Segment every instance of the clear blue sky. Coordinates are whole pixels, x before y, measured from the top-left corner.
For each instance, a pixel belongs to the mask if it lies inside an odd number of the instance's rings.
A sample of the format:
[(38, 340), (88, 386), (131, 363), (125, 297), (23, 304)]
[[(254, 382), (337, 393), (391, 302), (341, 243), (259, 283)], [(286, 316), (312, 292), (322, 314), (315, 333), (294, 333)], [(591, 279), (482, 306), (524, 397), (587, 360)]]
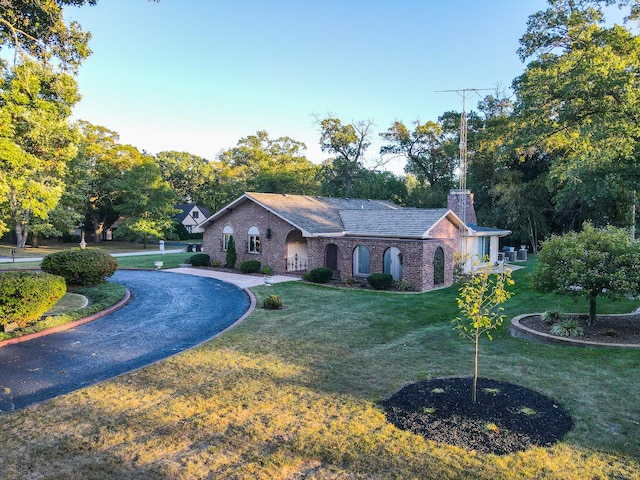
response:
[[(186, 151), (213, 160), (221, 150), (235, 146), (239, 139), (265, 129), (271, 137), (288, 136), (307, 144), (307, 158), (318, 163), (328, 156), (318, 149), (319, 134), (312, 115), (334, 114), (345, 123), (369, 118), (375, 121), (374, 143), (368, 151), (368, 159), (379, 158), (379, 134), (397, 120), (406, 122), (434, 120), (446, 110), (461, 110), (461, 97), (454, 93), (436, 93), (435, 90), (507, 87), (525, 69), (515, 53), (529, 15), (547, 7), (544, 0), (240, 0), (161, 0), (160, 4), (139, 0), (100, 0), (96, 7), (67, 8), (67, 15), (92, 33), (92, 56), (81, 66), (78, 80), (83, 99), (76, 108), (74, 116), (119, 132), (121, 141), (153, 154), (165, 150)], [(480, 97), (469, 96), (467, 105), (473, 109)], [(390, 164), (389, 169), (400, 172), (400, 164)]]

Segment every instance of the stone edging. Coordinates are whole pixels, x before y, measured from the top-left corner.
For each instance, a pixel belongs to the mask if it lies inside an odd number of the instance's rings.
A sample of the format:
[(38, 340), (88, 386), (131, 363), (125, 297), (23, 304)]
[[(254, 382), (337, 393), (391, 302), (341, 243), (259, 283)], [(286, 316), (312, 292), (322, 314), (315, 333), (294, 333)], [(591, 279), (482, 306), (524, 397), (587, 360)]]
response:
[(534, 330), (521, 324), (520, 320), (527, 317), (540, 315), (538, 314), (524, 314), (514, 317), (511, 321), (511, 326), (509, 330), (511, 336), (522, 339), (535, 341), (546, 344), (555, 345), (561, 345), (585, 347), (612, 348), (640, 348), (640, 344), (604, 343), (577, 339), (574, 337), (564, 337), (556, 336)]
[(2, 347), (30, 340), (51, 334), (57, 332), (67, 330), (92, 321), (105, 316), (125, 306), (131, 299), (131, 294), (129, 290), (125, 288), (125, 293), (121, 300), (106, 309), (84, 318), (61, 325), (37, 332), (1, 341), (0, 342), (0, 347)]

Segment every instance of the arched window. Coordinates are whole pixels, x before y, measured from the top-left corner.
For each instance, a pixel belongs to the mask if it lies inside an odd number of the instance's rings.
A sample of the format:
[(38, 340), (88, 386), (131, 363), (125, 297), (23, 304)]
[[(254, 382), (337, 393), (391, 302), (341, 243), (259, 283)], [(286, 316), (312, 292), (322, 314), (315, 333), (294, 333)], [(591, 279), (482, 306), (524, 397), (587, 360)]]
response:
[(336, 244), (331, 243), (326, 246), (325, 252), (325, 267), (329, 268), (335, 271), (338, 269), (338, 248)]
[(402, 279), (403, 270), (402, 261), (402, 254), (398, 248), (394, 247), (391, 247), (385, 250), (383, 258), (383, 272), (392, 275), (393, 279), (397, 281)]
[(258, 227), (253, 226), (249, 228), (248, 235), (248, 253), (260, 253), (261, 249), (259, 231)]
[(223, 228), (223, 251), (227, 251), (229, 240), (233, 235), (233, 229), (231, 226), (227, 225)]
[(433, 261), (434, 273), (433, 280), (434, 278), (434, 285), (440, 285), (444, 283), (444, 277), (445, 263), (444, 252), (442, 248), (438, 247), (435, 252)]
[(370, 272), (370, 253), (367, 247), (360, 245), (354, 249), (353, 254), (353, 275), (368, 275)]

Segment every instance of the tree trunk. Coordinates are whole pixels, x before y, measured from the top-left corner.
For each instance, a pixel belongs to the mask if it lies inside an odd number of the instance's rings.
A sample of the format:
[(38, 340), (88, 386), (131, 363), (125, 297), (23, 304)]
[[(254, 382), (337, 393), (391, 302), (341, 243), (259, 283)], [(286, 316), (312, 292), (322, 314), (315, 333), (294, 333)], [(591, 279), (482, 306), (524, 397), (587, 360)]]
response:
[(589, 297), (589, 321), (588, 321), (590, 326), (594, 326), (596, 321), (596, 302), (597, 294), (595, 294), (591, 293)]
[(98, 243), (102, 242), (102, 239), (103, 223), (99, 221), (98, 216), (92, 214), (91, 218), (93, 230), (93, 241), (94, 243)]
[(477, 398), (477, 392), (478, 370), (478, 361), (479, 339), (479, 335), (476, 331), (475, 342), (474, 368), (474, 375), (472, 389), (472, 401), (475, 405)]
[(26, 247), (26, 243), (28, 234), (28, 227), (24, 226), (19, 222), (16, 222), (15, 226), (16, 238), (16, 246), (18, 249), (22, 249)]

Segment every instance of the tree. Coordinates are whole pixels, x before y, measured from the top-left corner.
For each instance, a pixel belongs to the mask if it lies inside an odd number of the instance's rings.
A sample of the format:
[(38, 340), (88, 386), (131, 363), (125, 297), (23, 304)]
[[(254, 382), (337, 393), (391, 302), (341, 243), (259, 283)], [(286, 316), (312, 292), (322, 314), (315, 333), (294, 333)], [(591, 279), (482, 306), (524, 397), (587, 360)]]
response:
[(472, 388), (472, 401), (476, 404), (477, 394), (478, 367), (479, 353), (479, 340), (484, 333), (492, 341), (492, 337), (489, 331), (497, 329), (503, 322), (506, 315), (500, 313), (503, 309), (500, 305), (511, 297), (512, 293), (505, 288), (515, 283), (511, 278), (511, 271), (504, 268), (496, 275), (490, 262), (484, 262), (480, 265), (476, 262), (476, 268), (468, 279), (459, 290), (460, 294), (457, 300), (458, 307), (465, 320), (459, 318), (453, 319), (454, 327), (461, 336), (470, 340), (474, 343), (474, 372)]
[(148, 156), (141, 156), (137, 162), (118, 179), (115, 183), (119, 198), (115, 209), (123, 219), (117, 233), (131, 240), (141, 238), (145, 249), (149, 238), (166, 238), (173, 230), (172, 216), (177, 213), (173, 206), (178, 198), (167, 182), (162, 179), (159, 168), (153, 159)]
[(418, 121), (414, 122), (415, 128), (411, 132), (401, 121), (396, 121), (388, 130), (380, 135), (387, 143), (381, 147), (380, 154), (385, 155), (398, 155), (404, 157), (407, 161), (405, 168), (405, 173), (414, 175), (417, 180), (428, 185), (431, 197), (426, 206), (438, 207), (446, 203), (447, 195), (454, 184), (454, 174), (457, 164), (457, 160), (450, 150), (446, 148), (449, 140), (440, 124), (430, 121), (422, 124)]
[[(373, 120), (358, 121), (345, 125), (337, 118), (329, 116), (323, 120), (317, 119), (320, 130), (320, 145), (323, 152), (328, 152), (336, 156), (330, 161), (324, 163), (323, 168), (330, 171), (332, 177), (341, 180), (344, 186), (344, 197), (350, 197), (353, 183), (355, 179), (362, 175), (365, 169), (363, 163), (365, 153), (370, 144), (370, 130), (373, 125)], [(328, 172), (324, 172), (326, 177)]]
[(63, 190), (63, 182), (68, 162), (76, 155), (76, 130), (67, 123), (72, 107), (79, 99), (76, 82), (67, 74), (55, 72), (50, 68), (28, 60), (24, 60), (12, 68), (4, 70), (0, 85), (0, 109), (3, 125), (1, 135), (3, 144), (1, 169), (4, 175), (7, 188), (4, 200), (8, 205), (6, 209), (15, 228), (18, 249), (25, 246), (31, 223), (35, 217), (46, 222), (49, 214), (56, 206)]
[[(603, 6), (615, 3), (609, 0), (549, 0), (549, 8), (531, 16), (519, 50), (522, 61), (532, 58), (524, 73), (512, 82), (517, 98), (515, 113), (518, 127), (517, 135), (521, 153), (536, 149), (552, 158), (548, 182), (555, 194), (554, 200), (558, 209), (573, 215), (564, 222), (570, 228), (577, 228), (586, 219), (600, 224), (631, 225), (635, 190), (640, 179), (639, 123), (640, 119), (640, 39), (630, 29), (620, 25), (605, 26)], [(632, 4), (631, 14), (635, 13), (636, 1), (620, 1), (621, 6)]]
[(287, 137), (280, 137), (274, 140), (270, 139), (266, 131), (259, 131), (255, 134), (239, 140), (237, 146), (222, 152), (219, 158), (222, 168), (227, 170), (232, 181), (240, 187), (238, 193), (245, 191), (252, 191), (272, 193), (315, 194), (318, 190), (317, 175), (318, 167), (309, 161), (301, 152), (306, 149), (305, 144)]
[(161, 175), (169, 184), (179, 197), (179, 201), (183, 203), (194, 203), (210, 207), (209, 203), (205, 203), (203, 193), (214, 184), (216, 176), (214, 165), (204, 158), (185, 152), (165, 151), (158, 153), (155, 157), (156, 162), (160, 168)]
[(570, 232), (560, 236), (554, 235), (544, 242), (538, 256), (538, 261), (532, 275), (532, 286), (539, 291), (587, 297), (589, 304), (589, 324), (595, 325), (597, 300), (599, 296), (618, 299), (626, 295), (640, 295), (640, 244), (630, 237), (628, 230), (609, 226), (602, 228), (595, 228), (591, 223), (584, 223), (582, 232)]

